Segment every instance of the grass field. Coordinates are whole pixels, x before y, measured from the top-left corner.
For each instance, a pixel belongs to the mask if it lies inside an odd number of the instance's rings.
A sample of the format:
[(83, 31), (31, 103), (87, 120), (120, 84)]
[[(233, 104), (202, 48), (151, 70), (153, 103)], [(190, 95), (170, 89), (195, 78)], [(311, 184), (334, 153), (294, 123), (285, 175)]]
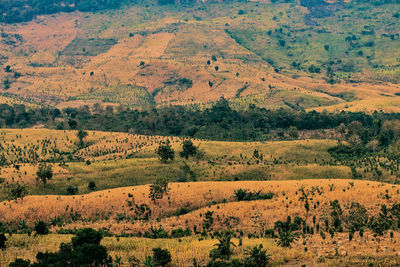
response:
[[(249, 248), (262, 244), (271, 258), (271, 266), (400, 266), (400, 173), (397, 143), (379, 152), (382, 134), (377, 133), (369, 144), (378, 146), (362, 156), (350, 159), (347, 152), (335, 157), (330, 149), (336, 147), (345, 134), (338, 129), (299, 131), (298, 141), (271, 130), (269, 138), (275, 141), (231, 142), (192, 140), (199, 153), (187, 159), (180, 156), (184, 137), (148, 136), (131, 133), (89, 131), (82, 144), (77, 136), (78, 131), (44, 129), (41, 124), (29, 129), (0, 129), (0, 234), (6, 231), (6, 250), (0, 250), (0, 266), (6, 266), (18, 257), (34, 261), (38, 252), (57, 251), (61, 243), (69, 242), (78, 229), (89, 227), (104, 232), (102, 243), (113, 257), (121, 257), (123, 267), (142, 263), (155, 247), (167, 248), (171, 253), (173, 266), (204, 266), (210, 261), (209, 252), (216, 246), (218, 232), (229, 230), (233, 235), (233, 259), (244, 259)], [(160, 6), (153, 3), (140, 3), (92, 13), (77, 12), (40, 16), (32, 21), (15, 24), (0, 24), (0, 104), (24, 104), (30, 107), (51, 106), (60, 108), (101, 105), (116, 108), (120, 106), (149, 110), (154, 107), (174, 105), (205, 109), (224, 96), (234, 109), (246, 109), (251, 104), (269, 109), (315, 110), (321, 112), (360, 111), (370, 113), (375, 111), (400, 112), (400, 4), (375, 5), (349, 1), (332, 6), (330, 15), (318, 16), (295, 1), (272, 1), (277, 3), (251, 1), (168, 5)], [(279, 223), (288, 220), (288, 215), (297, 226), (290, 225), (298, 238), (287, 248), (282, 247)], [(157, 147), (168, 139), (175, 153), (175, 160), (163, 164), (155, 153)], [(170, 190), (159, 199), (152, 200), (149, 196), (151, 186), (159, 178), (165, 178)], [(52, 166), (53, 177), (45, 183), (37, 179), (37, 171), (42, 161)], [(47, 223), (51, 233), (42, 236), (33, 229), (40, 220)], [(26, 188), (26, 196), (15, 200), (15, 188), (20, 183)], [(252, 198), (240, 199), (240, 188)]]
[[(225, 142), (194, 140), (195, 145), (199, 146), (201, 153), (198, 157), (187, 160), (179, 157), (172, 163), (162, 164), (155, 154), (155, 150), (159, 143), (168, 137), (135, 135), (124, 133), (111, 133), (88, 131), (89, 136), (85, 140), (86, 146), (82, 150), (78, 146), (77, 131), (37, 129), (3, 129), (0, 135), (0, 145), (8, 164), (1, 169), (0, 177), (5, 179), (0, 194), (5, 198), (8, 183), (20, 182), (28, 184), (30, 194), (66, 194), (68, 186), (77, 186), (80, 193), (90, 192), (87, 186), (90, 181), (95, 181), (98, 190), (123, 186), (130, 186), (150, 183), (161, 175), (170, 181), (191, 180), (207, 181), (234, 180), (270, 180), (324, 178), (351, 178), (349, 167), (329, 164), (333, 160), (327, 151), (331, 147), (337, 145), (335, 140), (310, 140), (267, 142)], [(49, 184), (45, 185), (36, 182), (36, 173), (39, 162), (44, 160), (54, 162), (53, 167), (54, 176)], [(181, 148), (182, 138), (169, 138), (177, 155)], [(263, 156), (262, 160), (254, 158), (254, 150), (258, 150)]]
[[(393, 229), (379, 237), (368, 228), (363, 235), (356, 233), (351, 241), (348, 232), (336, 232), (334, 237), (329, 236), (329, 230), (325, 229), (326, 219), (330, 218), (332, 201), (338, 200), (342, 208), (344, 223), (350, 214), (352, 203), (358, 203), (364, 207), (369, 217), (380, 216), (382, 204), (391, 207), (400, 202), (400, 185), (383, 183), (382, 181), (396, 182), (397, 172), (384, 171), (377, 177), (368, 171), (362, 175), (378, 181), (350, 180), (353, 174), (349, 166), (343, 165), (328, 154), (328, 149), (337, 145), (337, 141), (330, 139), (310, 139), (286, 141), (251, 142), (229, 142), (192, 140), (201, 152), (187, 160), (178, 156), (183, 139), (176, 137), (146, 136), (133, 134), (89, 131), (84, 141), (84, 148), (80, 148), (76, 131), (38, 129), (3, 129), (0, 134), (2, 153), (8, 164), (1, 168), (0, 213), (3, 225), (19, 233), (7, 236), (7, 249), (0, 252), (1, 265), (6, 265), (17, 257), (33, 260), (38, 251), (56, 251), (61, 242), (68, 242), (76, 229), (87, 227), (102, 230), (109, 235), (102, 241), (111, 255), (120, 257), (127, 267), (137, 260), (141, 263), (154, 247), (166, 248), (171, 252), (174, 266), (187, 266), (193, 263), (193, 259), (204, 264), (209, 261), (209, 252), (217, 242), (211, 233), (228, 229), (235, 233), (233, 258), (243, 258), (246, 249), (261, 243), (272, 256), (271, 265), (308, 266), (362, 265), (393, 266), (399, 263), (397, 257), (400, 234)], [(289, 248), (278, 247), (276, 238), (262, 237), (265, 230), (273, 228), (276, 221), (284, 221), (288, 216), (303, 218), (305, 224), (313, 227), (314, 234), (304, 234)], [(169, 180), (170, 192), (160, 200), (152, 201), (149, 197), (149, 184), (161, 177)], [(175, 161), (164, 164), (156, 157), (155, 150), (159, 143), (169, 139), (177, 155)], [(168, 233), (178, 229), (190, 229), (192, 234), (186, 237), (149, 239), (142, 237), (152, 230), (161, 228)], [(46, 184), (36, 181), (36, 171), (41, 160), (52, 162), (54, 177)], [(247, 201), (238, 201), (234, 192), (239, 189), (272, 194), (270, 199)], [(26, 184), (28, 195), (22, 200), (6, 200), (10, 186), (17, 182)], [(32, 228), (39, 219), (49, 223), (51, 232), (48, 236), (31, 235)], [(206, 233), (202, 232), (206, 218), (210, 212), (213, 219)], [(302, 138), (314, 136), (315, 132), (300, 132)], [(387, 159), (383, 157), (376, 159), (383, 166)], [(97, 187), (91, 189), (87, 186), (93, 181)], [(333, 131), (321, 136), (336, 136)], [(363, 174), (363, 168), (359, 167), (357, 171)], [(78, 189), (71, 194), (70, 187)], [(309, 205), (306, 209), (304, 195)], [(253, 154), (258, 150), (258, 158)]]
[[(329, 237), (323, 238), (319, 235), (305, 235), (294, 243), (291, 249), (278, 248), (274, 239), (257, 237), (260, 227), (257, 220), (265, 221), (264, 229), (271, 228), (276, 220), (284, 220), (288, 216), (301, 216), (312, 226), (313, 215), (321, 225), (328, 214), (330, 201), (338, 199), (345, 211), (352, 202), (358, 202), (366, 207), (370, 216), (378, 213), (380, 204), (391, 205), (399, 201), (400, 186), (374, 182), (354, 180), (326, 180), (282, 181), (204, 182), (172, 184), (168, 197), (154, 203), (147, 198), (148, 186), (141, 186), (108, 190), (80, 196), (32, 196), (18, 202), (1, 202), (0, 211), (6, 216), (5, 220), (16, 221), (24, 217), (29, 225), (33, 221), (60, 215), (65, 221), (64, 228), (89, 227), (105, 229), (113, 233), (133, 233), (146, 231), (152, 226), (161, 226), (168, 231), (179, 227), (186, 228), (201, 227), (206, 211), (213, 211), (214, 220), (211, 230), (233, 229), (243, 231), (245, 235), (240, 238), (243, 245), (234, 248), (234, 257), (242, 258), (245, 248), (262, 243), (272, 257), (272, 265), (310, 265), (333, 266), (337, 264), (365, 264), (372, 263), (378, 266), (393, 266), (399, 262), (396, 256), (398, 252), (397, 242), (400, 235), (396, 231), (392, 238), (387, 234), (378, 238), (368, 231), (362, 236), (357, 235), (350, 241), (346, 233), (336, 233), (334, 238)], [(194, 236), (177, 239), (151, 239), (136, 237), (107, 237), (102, 241), (112, 255), (120, 255), (126, 264), (135, 258), (143, 261), (145, 256), (151, 254), (151, 248), (158, 246), (169, 249), (172, 253), (174, 266), (187, 266), (195, 259), (199, 262), (208, 262), (208, 253), (217, 241), (207, 237)], [(32, 259), (39, 250), (55, 251), (60, 243), (70, 240), (69, 235), (30, 236), (18, 234), (10, 237), (8, 250), (0, 254), (2, 263), (8, 262), (17, 256)], [(274, 193), (272, 200), (265, 200), (236, 202), (233, 197), (233, 190), (240, 188)], [(129, 202), (147, 204), (153, 209), (150, 221), (133, 221), (129, 219)], [(306, 213), (298, 193), (301, 187), (310, 193), (311, 206), (319, 204)], [(191, 210), (185, 215), (171, 216), (182, 205)], [(83, 216), (74, 222), (69, 222), (68, 209)], [(126, 214), (126, 219), (116, 221), (117, 214)], [(238, 246), (239, 236), (232, 241)], [(246, 238), (249, 233), (254, 233), (253, 238)], [(50, 203), (44, 209), (43, 201)], [(53, 231), (59, 228), (53, 226)]]

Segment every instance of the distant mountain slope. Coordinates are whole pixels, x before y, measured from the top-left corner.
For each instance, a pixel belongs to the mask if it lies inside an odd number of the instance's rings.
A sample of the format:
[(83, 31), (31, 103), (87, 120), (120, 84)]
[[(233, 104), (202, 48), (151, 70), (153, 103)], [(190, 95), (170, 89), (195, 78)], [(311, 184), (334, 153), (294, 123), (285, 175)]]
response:
[(60, 12), (72, 12), (77, 10), (82, 11), (93, 11), (106, 9), (110, 9), (118, 7), (123, 3), (128, 1), (118, 0), (38, 0), (0, 0), (0, 17), (0, 22), (10, 23), (14, 23), (33, 20), (38, 15), (52, 14)]
[[(102, 102), (140, 107), (174, 104), (207, 105), (223, 96), (230, 99), (235, 107), (245, 107), (252, 104), (268, 108), (351, 110), (375, 110), (398, 111), (400, 104), (400, 5), (395, 3), (375, 4), (356, 2), (351, 3), (335, 1), (326, 2), (302, 0), (300, 4), (292, 0), (287, 3), (236, 2), (159, 5), (153, 3), (129, 5), (99, 12), (73, 12), (41, 17), (29, 22), (14, 24), (3, 24), (0, 40), (0, 64), (4, 67), (0, 72), (0, 94), (8, 101), (23, 101), (38, 104), (58, 105), (62, 107)], [(101, 1), (96, 8), (119, 6), (120, 1)], [(73, 4), (73, 9), (86, 10), (81, 8), (84, 1)], [(53, 1), (53, 5), (59, 5), (60, 1)]]

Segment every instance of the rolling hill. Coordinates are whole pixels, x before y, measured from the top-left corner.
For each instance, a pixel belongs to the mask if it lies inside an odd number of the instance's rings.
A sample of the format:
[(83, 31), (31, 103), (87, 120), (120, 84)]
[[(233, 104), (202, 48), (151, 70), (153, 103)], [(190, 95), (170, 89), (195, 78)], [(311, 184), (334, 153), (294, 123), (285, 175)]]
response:
[[(1, 93), (5, 99), (64, 107), (102, 102), (139, 108), (166, 105), (204, 105), (225, 96), (238, 108), (246, 107), (250, 104), (273, 109), (280, 107), (291, 108), (364, 111), (382, 110), (387, 111), (398, 111), (400, 41), (399, 34), (398, 4), (376, 4), (359, 2), (319, 5), (293, 2), (275, 3), (253, 2), (232, 2), (192, 4), (159, 5), (155, 3), (125, 4), (120, 8), (93, 12), (74, 12), (40, 16), (31, 21), (13, 24), (2, 24), (0, 61), (4, 69), (0, 74), (3, 84)], [(324, 17), (320, 12), (328, 12)]]
[(0, 266), (23, 267), (72, 266), (174, 266), (215, 267), (318, 266), (400, 266), (400, 217), (400, 0), (260, 0), (256, 1), (162, 0), (155, 1), (111, 0), (0, 0)]

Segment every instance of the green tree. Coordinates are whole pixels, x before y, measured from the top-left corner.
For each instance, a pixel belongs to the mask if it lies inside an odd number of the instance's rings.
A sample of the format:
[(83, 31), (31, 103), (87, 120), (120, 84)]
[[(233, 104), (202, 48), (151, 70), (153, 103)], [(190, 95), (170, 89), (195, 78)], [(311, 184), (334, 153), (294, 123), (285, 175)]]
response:
[(11, 71), (11, 67), (12, 66), (8, 65), (4, 68), (5, 72), (10, 73)]
[(83, 148), (85, 146), (84, 139), (88, 136), (88, 132), (84, 130), (79, 130), (77, 134), (78, 140), (79, 138), (79, 142), (78, 146), (81, 148)]
[[(108, 254), (106, 248), (100, 245), (100, 242), (102, 238), (102, 234), (95, 230), (88, 228), (77, 231), (76, 237), (73, 237), (71, 243), (62, 243), (58, 252), (50, 253), (52, 252), (44, 252), (46, 253), (39, 252), (36, 257), (37, 263), (25, 265), (23, 266), (40, 267), (45, 267), (52, 266), (56, 267), (60, 266), (72, 267), (79, 266), (108, 267), (115, 266), (112, 259)], [(13, 264), (17, 263), (16, 259)], [(16, 267), (20, 265), (12, 265)]]
[(16, 183), (10, 184), (9, 188), (8, 197), (9, 200), (13, 200), (18, 201), (18, 199), (23, 200), (27, 193), (27, 190), (25, 185), (18, 182)]
[(38, 168), (37, 172), (36, 173), (36, 180), (38, 181), (42, 181), (44, 185), (45, 184), (46, 184), (48, 180), (52, 179), (53, 175), (53, 173), (52, 166), (48, 164), (42, 163), (41, 163)]
[(162, 163), (167, 163), (169, 159), (170, 160), (173, 161), (175, 158), (175, 152), (172, 148), (169, 140), (168, 140), (165, 142), (161, 143), (155, 151), (159, 158)]
[(191, 156), (195, 156), (197, 153), (198, 149), (199, 148), (195, 146), (191, 140), (187, 139), (183, 141), (182, 146), (182, 151), (180, 152), (180, 156), (186, 159), (187, 159)]
[(338, 200), (335, 200), (330, 202), (331, 210), (330, 215), (332, 219), (332, 225), (334, 229), (335, 230), (339, 232), (343, 232), (342, 222), (343, 212)]
[(354, 232), (358, 231), (362, 231), (367, 225), (369, 218), (368, 212), (366, 208), (362, 205), (356, 202), (357, 203), (352, 202), (351, 205), (347, 215), (345, 217), (345, 222), (347, 226), (347, 228)]
[(279, 236), (278, 245), (282, 247), (291, 247), (291, 244), (298, 238), (298, 234), (289, 229), (284, 229), (286, 230), (282, 230), (279, 232)]
[(233, 242), (231, 241), (232, 235), (233, 234), (229, 231), (225, 231), (225, 232), (221, 234), (217, 237), (219, 243), (215, 244), (216, 248), (212, 249), (210, 252), (209, 257), (214, 261), (218, 259), (225, 260), (229, 260), (232, 254), (233, 254), (231, 246), (235, 246)]
[(41, 235), (45, 235), (49, 234), (49, 226), (46, 222), (42, 221), (39, 221), (35, 223), (34, 229), (36, 233), (36, 234)]
[(170, 252), (166, 249), (157, 248), (153, 248), (153, 256), (152, 260), (154, 265), (157, 266), (166, 266), (172, 261)]
[(245, 253), (247, 256), (244, 260), (244, 267), (264, 267), (268, 265), (270, 261), (270, 255), (268, 255), (266, 250), (263, 249), (263, 245), (261, 243), (259, 246), (255, 246), (251, 249), (250, 250), (246, 250)]

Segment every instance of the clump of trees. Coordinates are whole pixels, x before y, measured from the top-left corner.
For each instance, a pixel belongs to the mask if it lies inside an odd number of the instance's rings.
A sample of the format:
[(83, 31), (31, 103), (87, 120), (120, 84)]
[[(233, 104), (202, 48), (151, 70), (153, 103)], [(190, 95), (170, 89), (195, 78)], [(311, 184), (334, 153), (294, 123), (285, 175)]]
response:
[(151, 111), (140, 111), (126, 108), (122, 108), (113, 113), (106, 110), (91, 110), (87, 107), (75, 108), (67, 108), (61, 111), (53, 108), (28, 109), (22, 105), (14, 105), (0, 104), (0, 126), (11, 128), (21, 128), (30, 127), (37, 124), (45, 124), (48, 128), (67, 129), (77, 129), (126, 132), (133, 131), (138, 134), (174, 136), (184, 136), (201, 139), (242, 141), (251, 140), (264, 140), (271, 130), (288, 131), (290, 127), (294, 127), (291, 132), (306, 130), (325, 129), (332, 129), (342, 124), (347, 126), (354, 122), (361, 123), (363, 129), (372, 134), (374, 127), (374, 121), (386, 122), (400, 119), (400, 113), (378, 113), (368, 114), (360, 112), (320, 113), (315, 111), (307, 112), (300, 110), (290, 110), (286, 109), (270, 110), (253, 106), (243, 110), (234, 110), (226, 99), (222, 98), (209, 108), (203, 110), (186, 108), (181, 106), (162, 107)]
[(231, 231), (225, 231), (221, 233), (216, 233), (216, 235), (218, 242), (215, 246), (215, 248), (211, 250), (209, 256), (211, 260), (207, 265), (209, 267), (225, 266), (236, 267), (265, 267), (269, 265), (271, 259), (267, 252), (261, 244), (246, 250), (245, 253), (246, 257), (242, 260), (230, 260), (234, 252), (232, 248), (237, 246), (232, 242), (233, 235)]
[(36, 263), (31, 264), (29, 260), (17, 259), (8, 266), (15, 266), (13, 267), (30, 266), (34, 267), (57, 266), (110, 266), (108, 267), (114, 266), (112, 257), (108, 255), (107, 249), (103, 246), (99, 244), (103, 237), (101, 233), (90, 228), (86, 228), (77, 231), (75, 238), (74, 236), (71, 243), (62, 243), (58, 252), (39, 252), (36, 256)]
[(259, 200), (272, 199), (274, 195), (274, 193), (270, 192), (266, 193), (262, 193), (262, 190), (250, 192), (252, 191), (245, 189), (240, 188), (234, 191), (234, 197), (235, 197), (237, 201), (244, 201)]
[(27, 194), (27, 190), (26, 185), (18, 182), (16, 183), (12, 183), (7, 187), (9, 187), (8, 194), (8, 199), (11, 200), (15, 200), (16, 202), (19, 200), (23, 200), (23, 199)]

